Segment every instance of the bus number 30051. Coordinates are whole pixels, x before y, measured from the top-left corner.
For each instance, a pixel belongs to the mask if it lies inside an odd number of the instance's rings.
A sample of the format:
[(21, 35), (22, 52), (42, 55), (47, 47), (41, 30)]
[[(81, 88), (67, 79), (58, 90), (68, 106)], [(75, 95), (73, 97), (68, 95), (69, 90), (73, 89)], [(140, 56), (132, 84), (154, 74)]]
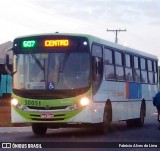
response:
[(25, 100), (25, 105), (28, 106), (40, 106), (41, 104), (41, 102), (36, 100)]

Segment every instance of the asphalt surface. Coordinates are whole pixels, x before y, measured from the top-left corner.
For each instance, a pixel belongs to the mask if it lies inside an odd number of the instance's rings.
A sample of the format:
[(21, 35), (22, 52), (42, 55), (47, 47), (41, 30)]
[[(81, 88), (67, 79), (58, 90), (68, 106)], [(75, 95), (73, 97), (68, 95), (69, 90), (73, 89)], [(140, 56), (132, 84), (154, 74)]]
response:
[(21, 132), (31, 132), (32, 131), (30, 126), (28, 127), (0, 127), (0, 133), (8, 133)]

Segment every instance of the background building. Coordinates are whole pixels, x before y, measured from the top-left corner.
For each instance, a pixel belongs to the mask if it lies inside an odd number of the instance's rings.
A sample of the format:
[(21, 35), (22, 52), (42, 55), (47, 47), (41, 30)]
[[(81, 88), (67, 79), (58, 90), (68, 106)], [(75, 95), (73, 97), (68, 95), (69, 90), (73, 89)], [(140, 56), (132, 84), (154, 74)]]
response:
[[(12, 82), (12, 76), (7, 74), (7, 72), (5, 70), (5, 65), (4, 67), (5, 60), (6, 50), (12, 47), (13, 43), (11, 41), (7, 41), (9, 42), (6, 42), (2, 44), (0, 44), (0, 97), (4, 95), (5, 94), (11, 94)], [(10, 53), (9, 56), (10, 54), (10, 61), (9, 59), (10, 65), (9, 67), (12, 71), (12, 62), (13, 54)]]

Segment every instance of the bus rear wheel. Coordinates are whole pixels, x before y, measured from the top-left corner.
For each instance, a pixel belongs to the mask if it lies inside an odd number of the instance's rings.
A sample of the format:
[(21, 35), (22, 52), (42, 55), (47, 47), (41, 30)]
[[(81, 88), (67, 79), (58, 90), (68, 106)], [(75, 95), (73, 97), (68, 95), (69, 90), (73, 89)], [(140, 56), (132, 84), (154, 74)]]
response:
[(43, 124), (39, 123), (32, 123), (32, 130), (35, 135), (45, 135), (47, 131), (47, 127)]
[(130, 119), (126, 121), (127, 127), (132, 127), (130, 128), (135, 127), (142, 127), (144, 125), (146, 110), (145, 103), (142, 103), (140, 111), (140, 117), (135, 119)]

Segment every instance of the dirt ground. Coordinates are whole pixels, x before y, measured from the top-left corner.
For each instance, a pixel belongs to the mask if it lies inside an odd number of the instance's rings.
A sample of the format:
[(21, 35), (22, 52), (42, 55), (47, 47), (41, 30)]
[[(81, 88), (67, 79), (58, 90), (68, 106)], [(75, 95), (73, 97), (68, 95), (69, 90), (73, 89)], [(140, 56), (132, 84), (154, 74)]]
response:
[(0, 97), (0, 127), (4, 127), (11, 126), (14, 124), (11, 124), (11, 114), (10, 103), (10, 99), (11, 99), (10, 95), (2, 95), (4, 96)]
[(19, 126), (17, 127), (22, 126), (28, 126), (31, 124), (12, 124), (11, 121), (11, 109), (10, 104), (11, 96), (9, 95), (3, 95), (3, 97), (0, 97), (0, 127), (12, 127), (12, 126), (16, 127)]

